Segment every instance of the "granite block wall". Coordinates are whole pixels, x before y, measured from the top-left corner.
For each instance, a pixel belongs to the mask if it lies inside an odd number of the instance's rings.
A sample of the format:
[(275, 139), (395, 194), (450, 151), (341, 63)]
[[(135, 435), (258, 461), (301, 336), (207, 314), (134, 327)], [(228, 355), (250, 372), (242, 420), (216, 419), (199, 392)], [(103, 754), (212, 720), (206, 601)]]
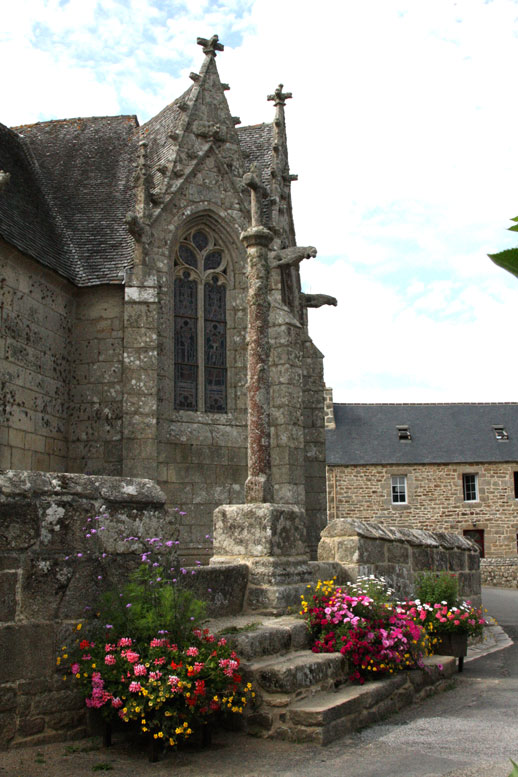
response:
[[(0, 748), (15, 743), (57, 741), (84, 730), (85, 721), (83, 701), (56, 669), (56, 657), (62, 645), (69, 644), (73, 628), (84, 615), (84, 606), (94, 602), (102, 587), (115, 588), (140, 561), (140, 554), (122, 539), (127, 536), (177, 536), (177, 516), (164, 508), (165, 497), (151, 481), (54, 473), (8, 471), (0, 473), (0, 642)], [(104, 532), (98, 534), (99, 544), (94, 553), (83, 529), (88, 520), (104, 514)], [(100, 559), (101, 552), (108, 554), (104, 563)]]
[(351, 579), (355, 580), (359, 576), (383, 576), (402, 599), (413, 595), (416, 575), (425, 571), (448, 571), (457, 576), (460, 596), (478, 606), (481, 602), (481, 588), (480, 559), (477, 547), (471, 540), (448, 532), (431, 532), (418, 529), (408, 529), (355, 520), (336, 519), (331, 521), (323, 531), (318, 550), (318, 559), (323, 562), (338, 562), (345, 568)]
[(55, 273), (36, 263), (0, 239), (0, 468), (11, 468), (61, 471), (67, 469), (69, 389), (71, 362), (71, 322), (75, 307), (75, 290), (72, 284), (61, 278)]

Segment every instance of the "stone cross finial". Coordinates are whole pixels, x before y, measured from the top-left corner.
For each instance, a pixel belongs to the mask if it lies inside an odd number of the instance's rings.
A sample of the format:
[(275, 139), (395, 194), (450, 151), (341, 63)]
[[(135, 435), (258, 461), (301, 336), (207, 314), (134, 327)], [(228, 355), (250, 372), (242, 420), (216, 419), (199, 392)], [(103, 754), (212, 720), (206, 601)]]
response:
[(197, 44), (203, 46), (203, 52), (207, 55), (215, 57), (217, 56), (216, 51), (224, 51), (224, 45), (219, 42), (218, 35), (214, 35), (209, 39), (198, 37), (197, 40)]
[(252, 228), (257, 227), (262, 225), (262, 210), (261, 203), (263, 187), (262, 183), (260, 182), (255, 164), (253, 164), (249, 172), (244, 175), (243, 180), (244, 184), (250, 189), (251, 195), (251, 215), (252, 219), (251, 224)]
[(274, 101), (275, 107), (280, 106), (284, 107), (286, 99), (292, 99), (292, 93), (283, 93), (283, 84), (279, 84), (275, 90), (274, 94), (266, 96), (268, 101)]

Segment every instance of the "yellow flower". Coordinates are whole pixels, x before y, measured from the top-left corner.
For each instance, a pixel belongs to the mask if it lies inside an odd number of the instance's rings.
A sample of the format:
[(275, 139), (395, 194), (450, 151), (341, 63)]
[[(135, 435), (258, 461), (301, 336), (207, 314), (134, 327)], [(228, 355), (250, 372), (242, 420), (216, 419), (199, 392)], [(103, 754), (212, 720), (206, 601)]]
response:
[(59, 666), (61, 662), (61, 658), (58, 656), (56, 660), (56, 665), (58, 665)]
[(92, 669), (95, 669), (96, 668), (96, 664), (94, 663), (92, 663)]
[(78, 673), (74, 676), (77, 678), (80, 678), (80, 673)]
[(175, 729), (175, 733), (178, 735), (182, 734), (183, 733), (183, 729), (182, 727), (178, 727)]
[(76, 630), (79, 631), (81, 630), (82, 626), (81, 622), (80, 624), (79, 622), (76, 627)]
[(158, 731), (158, 736), (159, 738), (163, 738), (164, 735), (162, 731), (160, 731), (159, 733)]
[(169, 744), (171, 747), (175, 745), (175, 741), (171, 738), (169, 738)]

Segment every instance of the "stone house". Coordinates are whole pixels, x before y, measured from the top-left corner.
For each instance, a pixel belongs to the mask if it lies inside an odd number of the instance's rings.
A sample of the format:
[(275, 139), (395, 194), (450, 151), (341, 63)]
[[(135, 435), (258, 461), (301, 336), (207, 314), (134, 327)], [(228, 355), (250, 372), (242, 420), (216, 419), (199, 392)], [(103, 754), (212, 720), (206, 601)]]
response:
[(518, 403), (464, 404), (334, 404), (328, 391), (326, 410), (328, 519), (345, 518), (373, 521), (393, 526), (452, 532), (469, 537), (480, 546), (482, 577), (484, 582), (518, 586)]
[[(241, 127), (229, 109), (214, 57), (223, 48), (216, 37), (197, 40), (206, 55), (199, 73), (191, 73), (192, 84), (183, 94), (141, 127), (136, 116), (77, 118), (0, 129), (0, 469), (51, 471), (150, 478), (158, 482), (171, 505), (181, 510), (180, 540), (185, 561), (209, 558), (212, 515), (218, 504), (241, 503), (247, 474), (246, 355), (247, 307), (246, 252), (238, 237), (250, 224), (250, 194), (242, 179), (253, 164), (260, 178), (263, 222), (273, 233), (272, 253), (296, 245), (290, 190), (294, 177), (289, 170), (284, 108), (288, 95), (279, 88), (268, 99), (274, 102), (273, 122)], [(300, 293), (299, 259), (291, 262), (272, 261), (270, 276), (271, 422), (274, 500), (306, 509), (309, 539), (314, 554), (325, 519), (325, 447), (322, 356), (308, 336), (306, 307), (316, 301)]]

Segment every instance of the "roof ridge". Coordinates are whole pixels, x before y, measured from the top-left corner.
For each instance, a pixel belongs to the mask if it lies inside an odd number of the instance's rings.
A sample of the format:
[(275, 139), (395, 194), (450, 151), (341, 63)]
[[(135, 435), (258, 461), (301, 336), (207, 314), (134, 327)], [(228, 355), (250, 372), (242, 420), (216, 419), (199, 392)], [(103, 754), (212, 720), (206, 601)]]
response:
[(136, 126), (139, 126), (138, 118), (136, 114), (113, 114), (115, 115), (92, 116), (81, 116), (47, 120), (17, 125), (7, 128), (20, 134), (18, 131), (26, 128), (30, 128), (40, 126), (46, 126), (52, 124), (60, 124), (77, 121), (87, 121), (107, 119), (134, 118), (136, 122)]

